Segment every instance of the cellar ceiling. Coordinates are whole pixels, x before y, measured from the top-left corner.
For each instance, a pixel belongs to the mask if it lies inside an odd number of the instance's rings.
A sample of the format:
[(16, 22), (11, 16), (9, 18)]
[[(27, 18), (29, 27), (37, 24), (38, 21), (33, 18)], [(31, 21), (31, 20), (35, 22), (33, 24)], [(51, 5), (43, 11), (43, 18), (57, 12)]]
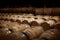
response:
[(23, 6), (28, 7), (30, 6), (35, 7), (43, 7), (41, 8), (46, 7), (60, 7), (60, 1), (58, 0), (1, 0), (3, 1), (0, 0), (0, 8), (3, 7), (25, 7)]

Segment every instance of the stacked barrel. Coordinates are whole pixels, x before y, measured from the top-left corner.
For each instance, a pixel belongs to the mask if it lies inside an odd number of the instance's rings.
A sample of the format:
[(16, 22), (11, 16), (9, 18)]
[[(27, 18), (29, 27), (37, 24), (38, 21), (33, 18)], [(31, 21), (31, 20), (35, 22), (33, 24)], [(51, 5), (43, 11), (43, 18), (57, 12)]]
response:
[[(39, 9), (39, 11), (37, 9), (36, 10), (34, 9), (35, 11), (33, 12), (34, 14), (32, 14), (32, 11), (30, 12), (28, 11), (28, 12), (26, 11), (27, 10), (27, 7), (26, 10), (22, 11), (20, 14), (19, 13), (17, 13), (18, 12), (18, 8), (16, 13), (10, 13), (10, 12), (12, 12), (11, 10), (13, 10), (13, 12), (15, 12), (16, 10), (14, 11), (14, 9), (2, 9), (2, 11), (1, 12), (3, 12), (3, 10), (7, 10), (7, 13), (0, 13), (0, 40), (60, 40), (60, 16), (51, 16), (51, 15), (40, 15), (39, 12), (42, 13), (43, 12), (43, 13), (46, 13), (49, 14), (51, 11), (50, 8), (48, 9), (48, 8), (43, 10), (43, 8), (41, 8), (41, 10)], [(54, 11), (53, 13), (57, 11)], [(22, 13), (22, 12), (25, 12), (25, 13)], [(8, 10), (10, 10), (10, 11), (8, 11)], [(47, 12), (46, 10), (48, 10)], [(6, 12), (6, 11), (4, 11), (4, 12)], [(37, 14), (39, 14), (38, 16)], [(35, 13), (35, 12), (37, 12)], [(36, 14), (36, 13), (38, 13)], [(31, 9), (32, 10), (32, 9)], [(20, 11), (19, 11), (20, 12)], [(26, 11), (26, 12), (25, 11)], [(9, 12), (9, 13), (8, 13)], [(27, 13), (26, 12), (27, 12)], [(34, 14), (35, 14), (35, 15)]]
[[(60, 8), (59, 7), (55, 8), (41, 8), (29, 7), (22, 7), (18, 8), (0, 8), (0, 13), (16, 13), (21, 14), (19, 13), (24, 13), (28, 14), (31, 13), (35, 15), (57, 15), (57, 16), (60, 15)], [(56, 14), (56, 13), (57, 13), (58, 14)]]

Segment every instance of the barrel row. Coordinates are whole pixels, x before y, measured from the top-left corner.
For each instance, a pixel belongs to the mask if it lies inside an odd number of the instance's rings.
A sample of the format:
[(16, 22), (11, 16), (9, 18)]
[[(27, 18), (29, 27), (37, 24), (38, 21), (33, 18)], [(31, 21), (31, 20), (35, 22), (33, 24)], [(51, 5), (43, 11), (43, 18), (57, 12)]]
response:
[(60, 8), (36, 8), (36, 12), (35, 10), (36, 16), (38, 13), (38, 15), (42, 14), (43, 15), (60, 15), (59, 12), (60, 14)]
[(60, 8), (38, 8), (30, 7), (26, 8), (27, 7), (23, 8), (0, 8), (0, 13), (19, 13), (17, 14), (21, 13), (19, 14), (24, 13), (31, 13), (35, 15), (42, 15), (40, 14), (45, 15), (60, 15)]
[(5, 11), (5, 13), (8, 12), (13, 13), (11, 12), (16, 13), (33, 13), (34, 12), (34, 8), (30, 7), (22, 7), (24, 8), (21, 7), (19, 8), (0, 8), (0, 12), (4, 13)]
[[(32, 27), (37, 27), (38, 26), (39, 27), (39, 26), (42, 26), (44, 28), (44, 30), (46, 30), (52, 28), (53, 26), (52, 27), (48, 23), (45, 22), (39, 25), (36, 24), (34, 25), (34, 24), (17, 23), (18, 22), (4, 21), (4, 20), (0, 21), (0, 26), (3, 26), (4, 29), (5, 27), (11, 28), (12, 27), (14, 29), (15, 28), (16, 29), (16, 27), (17, 27), (17, 32), (19, 28), (21, 28), (23, 30), (23, 29), (28, 27), (28, 28), (31, 27), (32, 28)], [(22, 28), (20, 27), (21, 26), (23, 25), (23, 27)], [(18, 26), (18, 27), (17, 27)]]
[(18, 20), (22, 21), (27, 20), (29, 22), (33, 21), (37, 21), (38, 22), (37, 20), (42, 20), (42, 19), (47, 20), (54, 19), (52, 20), (60, 21), (60, 16), (46, 16), (48, 15), (44, 16), (42, 15), (38, 15), (34, 16), (33, 14), (26, 14), (20, 15), (12, 14), (14, 15), (10, 14), (7, 14), (3, 15), (5, 14), (0, 14), (0, 19), (8, 19), (9, 20), (10, 19), (15, 21)]
[[(57, 38), (56, 38), (56, 34), (58, 36), (60, 33), (59, 33), (60, 31), (59, 31), (60, 29), (57, 28), (60, 28), (60, 23), (56, 24), (55, 27), (53, 29), (46, 29), (46, 30), (44, 30), (45, 29), (45, 27), (42, 27), (42, 26), (34, 26), (34, 27), (30, 27), (29, 25), (26, 24), (20, 24), (18, 25), (17, 23), (14, 22), (14, 23), (13, 22), (11, 23), (11, 22), (6, 22), (6, 21), (5, 22), (4, 21), (3, 22), (1, 21), (3, 24), (0, 23), (1, 25), (0, 25), (0, 39), (3, 40), (5, 39), (5, 40), (43, 40), (43, 39), (46, 40), (47, 39), (50, 40), (50, 39), (52, 40), (55, 39), (56, 40)], [(9, 24), (9, 25), (6, 25), (6, 24)], [(48, 27), (46, 26), (46, 28)], [(46, 38), (49, 37), (49, 38)], [(50, 38), (50, 37), (52, 37)], [(12, 38), (10, 39), (10, 38)], [(4, 24), (5, 24), (5, 25)], [(43, 25), (44, 25), (44, 24)], [(57, 34), (58, 34), (58, 35)], [(52, 39), (51, 38), (52, 38)], [(55, 39), (56, 38), (56, 39)]]
[[(0, 20), (0, 40), (60, 40), (60, 24), (59, 21), (57, 23), (56, 20), (51, 19), (47, 20), (47, 22), (44, 22), (42, 21), (42, 23), (40, 23), (40, 24), (35, 21), (33, 21), (30, 23), (27, 20), (22, 22), (21, 24), (20, 21), (17, 20), (16, 22), (14, 20), (10, 20), (10, 19), (9, 20), (6, 20), (4, 18), (2, 20)], [(50, 28), (50, 24), (51, 26), (53, 25), (53, 27)], [(39, 18), (38, 22), (41, 21)], [(44, 21), (46, 21), (46, 20), (43, 19)], [(38, 26), (38, 24), (40, 25)], [(7, 19), (9, 19), (7, 18)], [(4, 16), (3, 17), (4, 17)], [(56, 17), (55, 18), (56, 18)], [(36, 18), (35, 19), (36, 19)], [(27, 21), (27, 22), (26, 21)], [(19, 22), (19, 23), (18, 23)], [(52, 24), (52, 25), (51, 24)]]
[[(14, 22), (12, 23), (16, 22), (20, 24), (27, 24), (31, 26), (31, 27), (35, 26), (48, 26), (52, 28), (54, 24), (55, 26), (56, 23), (59, 23), (59, 21), (57, 22), (55, 22), (57, 21), (52, 19), (45, 21), (47, 20), (41, 19), (33, 21), (32, 22), (30, 18), (30, 20), (31, 22), (26, 21), (28, 20), (24, 20), (21, 22), (20, 20), (16, 20), (16, 21), (12, 19), (0, 19), (0, 22), (3, 24), (2, 22), (8, 23), (10, 22)], [(7, 22), (5, 22), (5, 21), (6, 21)], [(43, 25), (43, 24), (44, 24), (45, 25)]]

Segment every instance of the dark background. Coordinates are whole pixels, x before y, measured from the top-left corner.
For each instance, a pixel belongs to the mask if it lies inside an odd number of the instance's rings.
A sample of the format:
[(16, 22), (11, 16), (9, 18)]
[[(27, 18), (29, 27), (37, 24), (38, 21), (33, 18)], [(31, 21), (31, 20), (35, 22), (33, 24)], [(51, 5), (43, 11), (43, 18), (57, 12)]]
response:
[(0, 8), (3, 7), (25, 7), (23, 6), (27, 7), (29, 6), (36, 7), (42, 7), (46, 6), (47, 7), (60, 7), (60, 1), (58, 0), (0, 0)]

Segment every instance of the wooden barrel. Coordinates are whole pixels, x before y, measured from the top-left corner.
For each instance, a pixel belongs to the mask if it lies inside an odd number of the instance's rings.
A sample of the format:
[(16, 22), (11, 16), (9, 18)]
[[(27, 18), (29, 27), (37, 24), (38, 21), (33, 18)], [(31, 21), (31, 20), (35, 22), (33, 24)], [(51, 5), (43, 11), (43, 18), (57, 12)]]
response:
[(48, 30), (43, 33), (42, 32), (42, 36), (41, 34), (39, 40), (59, 40), (60, 38), (60, 31), (57, 29), (52, 29)]
[(33, 26), (39, 26), (39, 25), (36, 21), (33, 21), (31, 22), (30, 23), (31, 28)]
[(58, 16), (53, 16), (52, 19), (57, 20), (55, 21), (60, 22), (60, 17)]
[(16, 22), (18, 22), (19, 24), (23, 23), (21, 21), (17, 19)]
[(0, 28), (0, 37), (2, 35), (6, 35), (11, 33), (11, 31), (7, 28)]
[(35, 27), (33, 28), (29, 28), (23, 31), (24, 35), (25, 33), (29, 39), (32, 39), (38, 37), (40, 35), (42, 35), (40, 34), (44, 32), (42, 27)]
[(49, 24), (46, 22), (41, 23), (40, 25), (44, 30), (45, 31), (49, 29), (51, 29)]
[(51, 19), (53, 17), (51, 16), (47, 16), (47, 15), (42, 18), (46, 19), (46, 21)]
[(26, 20), (25, 20), (21, 23), (24, 24), (28, 24), (30, 23)]
[(22, 33), (18, 32), (10, 33), (11, 34), (3, 33), (6, 31), (0, 32), (3, 34), (1, 35), (0, 33), (0, 40), (27, 40), (26, 36)]
[(54, 26), (54, 28), (60, 30), (60, 23), (56, 23)]
[(44, 21), (45, 23), (45, 20), (41, 18), (39, 19), (35, 19), (35, 21), (39, 24), (43, 23)]
[(56, 20), (52, 19), (51, 19), (47, 21), (46, 21), (50, 26), (51, 27), (57, 23)]
[(11, 19), (8, 21), (15, 22), (17, 20)]

